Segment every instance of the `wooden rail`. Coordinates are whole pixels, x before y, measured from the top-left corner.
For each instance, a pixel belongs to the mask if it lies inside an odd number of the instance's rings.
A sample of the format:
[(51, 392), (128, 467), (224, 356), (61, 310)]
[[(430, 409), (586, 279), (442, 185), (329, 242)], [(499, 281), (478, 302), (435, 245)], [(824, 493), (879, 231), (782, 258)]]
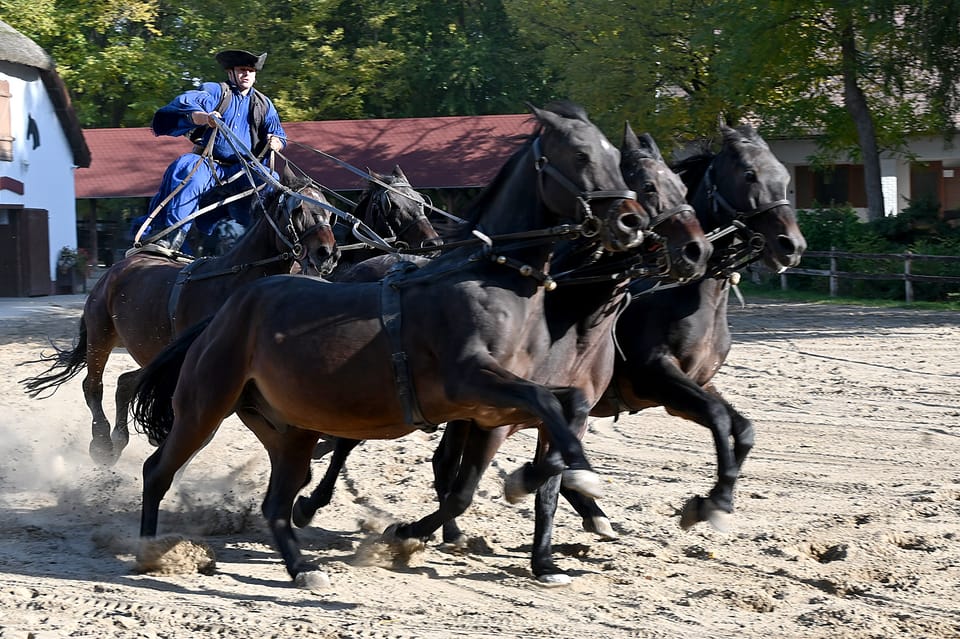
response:
[[(913, 282), (960, 283), (960, 276), (941, 276), (916, 274), (912, 273), (912, 265), (918, 261), (932, 261), (960, 263), (960, 256), (927, 255), (910, 253), (885, 254), (854, 253), (832, 250), (830, 251), (808, 251), (803, 254), (805, 258), (813, 257), (830, 258), (830, 269), (792, 268), (780, 275), (781, 289), (787, 290), (787, 276), (793, 274), (829, 277), (829, 290), (831, 298), (838, 296), (839, 279), (903, 281), (904, 285), (906, 302), (911, 304), (914, 300)], [(838, 259), (879, 260), (886, 261), (903, 260), (903, 272), (893, 273), (864, 273), (840, 271), (838, 267)]]

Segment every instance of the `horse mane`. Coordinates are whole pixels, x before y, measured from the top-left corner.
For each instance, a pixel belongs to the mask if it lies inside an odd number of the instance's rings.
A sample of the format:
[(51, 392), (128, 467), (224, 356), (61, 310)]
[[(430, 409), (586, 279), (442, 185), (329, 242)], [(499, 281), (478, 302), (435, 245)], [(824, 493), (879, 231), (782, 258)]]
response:
[(550, 102), (544, 106), (544, 110), (548, 110), (564, 118), (580, 120), (586, 122), (590, 122), (588, 115), (584, 107), (579, 104), (566, 99), (559, 99)]
[[(251, 224), (259, 220), (261, 211), (271, 211), (276, 208), (281, 198), (287, 192), (283, 189), (275, 189), (270, 191), (262, 201), (264, 206), (260, 206), (261, 199), (254, 197), (251, 203)], [(296, 192), (301, 190), (311, 183), (311, 179), (307, 176), (294, 176), (287, 180), (282, 180), (283, 185), (288, 189)]]
[(512, 174), (516, 166), (525, 155), (526, 150), (532, 145), (541, 128), (537, 127), (533, 133), (521, 135), (516, 138), (524, 141), (522, 146), (518, 148), (497, 173), (493, 179), (467, 206), (464, 212), (466, 223), (453, 230), (450, 240), (459, 240), (472, 238), (471, 231), (476, 228), (478, 219), (487, 208), (489, 200), (501, 190), (501, 184), (505, 181), (507, 176)]
[(701, 152), (680, 160), (671, 164), (670, 168), (681, 177), (689, 192), (693, 192), (696, 186), (701, 183), (708, 168), (716, 155), (717, 154), (710, 151), (703, 151)]

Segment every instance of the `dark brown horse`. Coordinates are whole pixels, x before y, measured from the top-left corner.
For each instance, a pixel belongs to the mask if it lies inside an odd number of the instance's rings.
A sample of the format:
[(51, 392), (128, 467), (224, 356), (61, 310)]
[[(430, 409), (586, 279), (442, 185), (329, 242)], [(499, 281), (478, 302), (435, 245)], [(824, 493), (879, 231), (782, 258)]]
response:
[[(357, 204), (355, 216), (393, 248), (402, 252), (404, 249), (437, 247), (442, 244), (442, 240), (425, 213), (426, 202), (423, 196), (412, 187), (408, 179), (399, 166), (395, 167), (389, 176), (370, 171), (368, 183)], [(365, 229), (359, 229), (356, 224), (343, 223), (335, 226), (335, 232), (342, 254), (339, 264), (329, 279), (338, 279), (338, 274), (344, 272), (353, 265), (382, 253), (383, 249), (372, 246), (364, 237)]]
[[(545, 320), (550, 263), (557, 242), (577, 242), (581, 259), (594, 261), (598, 247), (615, 254), (642, 244), (650, 216), (625, 186), (617, 164), (618, 154), (592, 122), (530, 107), (538, 124), (533, 136), (510, 159), (468, 213), (480, 243), (455, 249), (411, 272), (395, 271), (378, 283), (342, 283), (295, 276), (267, 278), (237, 291), (211, 320), (184, 334), (144, 371), (135, 399), (135, 416), (161, 447), (145, 461), (141, 537), (156, 535), (160, 503), (175, 474), (218, 427), (224, 417), (235, 411), (269, 451), (273, 471), (262, 509), (290, 576), (309, 584), (317, 569), (303, 559), (289, 519), (296, 492), (308, 481), (312, 451), (320, 433), (353, 439), (392, 439), (452, 419), (473, 419), (481, 430), (536, 419), (565, 462), (564, 481), (569, 487), (596, 496), (600, 485), (570, 424), (584, 409), (579, 388), (548, 388), (532, 379), (550, 365), (574, 366), (576, 362), (550, 360), (551, 328)], [(395, 527), (394, 534), (400, 539), (425, 537), (462, 509), (445, 502), (440, 511), (413, 524)], [(607, 283), (607, 299), (593, 293), (584, 297), (582, 315), (598, 313), (597, 305), (612, 310)], [(613, 339), (607, 329), (593, 341), (608, 343)]]
[(331, 225), (331, 212), (309, 200), (327, 203), (319, 188), (307, 179), (285, 172), (284, 182), (293, 195), (279, 189), (254, 206), (255, 221), (233, 248), (221, 257), (203, 258), (187, 263), (166, 255), (150, 252), (149, 246), (113, 264), (90, 291), (80, 320), (78, 341), (72, 349), (57, 350), (50, 368), (44, 374), (22, 381), (31, 397), (52, 392), (86, 368), (82, 392), (93, 416), (90, 455), (101, 464), (114, 464), (128, 442), (127, 407), (140, 371), (128, 371), (118, 378), (116, 396), (117, 415), (112, 434), (103, 406), (103, 373), (112, 349), (123, 346), (140, 366), (148, 364), (180, 331), (215, 312), (227, 297), (240, 286), (266, 276), (288, 272), (296, 262), (305, 273), (327, 274), (336, 266), (339, 255)]
[[(621, 150), (620, 168), (629, 186), (638, 192), (638, 197), (657, 211), (651, 239), (660, 245), (659, 266), (654, 273), (665, 281), (682, 282), (703, 277), (712, 248), (704, 239), (692, 207), (686, 204), (687, 187), (664, 161), (656, 144), (649, 135), (638, 136), (626, 125)], [(613, 348), (600, 355), (584, 352), (581, 337), (587, 323), (614, 322), (615, 318), (587, 317), (587, 322), (572, 321), (570, 309), (585, 300), (584, 282), (604, 275), (594, 272), (596, 265), (563, 276), (563, 256), (558, 256), (553, 264), (559, 286), (548, 301), (547, 312), (552, 331), (551, 357), (558, 361), (571, 360), (578, 362), (576, 369), (552, 368), (564, 372), (569, 378), (549, 377), (549, 383), (562, 385), (576, 383), (583, 391), (582, 418), (577, 423), (577, 435), (582, 437), (589, 411), (610, 382)], [(538, 426), (534, 423), (520, 423), (485, 431), (475, 428), (468, 420), (448, 422), (433, 461), (438, 496), (441, 503), (452, 500), (469, 503), (483, 473), (506, 438), (521, 429)], [(326, 474), (310, 496), (298, 498), (294, 512), (294, 523), (305, 526), (317, 509), (329, 503), (338, 474), (350, 452), (359, 442), (338, 440)], [(508, 501), (519, 499), (562, 469), (562, 460), (555, 455), (537, 465), (535, 474), (530, 467), (523, 473), (511, 475), (506, 487)], [(534, 572), (543, 583), (558, 582), (565, 578), (551, 564), (548, 556), (534, 556)], [(462, 537), (455, 520), (451, 519), (443, 524), (445, 541), (454, 541)]]
[[(733, 510), (733, 491), (742, 465), (754, 442), (753, 424), (721, 397), (711, 380), (728, 355), (731, 341), (727, 320), (727, 306), (731, 282), (746, 263), (759, 259), (776, 272), (798, 264), (806, 245), (786, 196), (790, 175), (751, 126), (737, 128), (722, 127), (723, 143), (719, 152), (688, 159), (677, 167), (692, 192), (691, 201), (703, 226), (715, 240), (709, 275), (698, 282), (673, 288), (653, 289), (646, 280), (631, 285), (633, 300), (618, 320), (615, 332), (620, 349), (613, 380), (603, 397), (591, 411), (591, 416), (606, 417), (662, 405), (668, 412), (703, 425), (711, 431), (717, 455), (718, 480), (707, 497), (694, 497), (683, 507), (680, 524), (684, 529), (705, 520), (722, 529)], [(551, 478), (537, 493), (535, 538), (533, 548), (532, 571), (543, 584), (566, 584), (570, 579), (550, 561), (552, 525), (559, 491), (583, 517), (584, 528), (607, 538), (616, 537), (608, 519), (593, 499), (570, 491)], [(444, 474), (450, 466), (447, 457), (465, 434), (448, 426), (434, 461), (439, 491), (450, 479)], [(444, 540), (455, 541), (463, 536), (453, 520), (444, 526)], [(527, 487), (538, 483), (535, 463), (527, 467)], [(547, 453), (541, 442), (538, 460)], [(638, 186), (627, 177), (628, 186)]]

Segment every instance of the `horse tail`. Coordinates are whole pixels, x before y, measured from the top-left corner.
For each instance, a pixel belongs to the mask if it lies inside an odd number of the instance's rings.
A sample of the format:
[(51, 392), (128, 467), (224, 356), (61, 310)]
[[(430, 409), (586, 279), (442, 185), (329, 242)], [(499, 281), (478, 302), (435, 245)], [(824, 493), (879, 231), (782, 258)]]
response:
[(173, 426), (174, 416), (172, 399), (187, 352), (193, 343), (212, 320), (212, 316), (188, 328), (162, 351), (141, 371), (138, 382), (130, 402), (130, 412), (151, 442), (158, 445), (165, 440)]
[(85, 318), (81, 315), (79, 327), (79, 334), (77, 342), (72, 349), (61, 348), (51, 342), (55, 352), (49, 355), (41, 354), (40, 359), (23, 362), (19, 365), (31, 364), (42, 362), (52, 362), (44, 373), (18, 381), (25, 386), (25, 391), (31, 398), (36, 398), (46, 391), (51, 391), (42, 398), (51, 397), (61, 385), (74, 377), (86, 367), (87, 333)]

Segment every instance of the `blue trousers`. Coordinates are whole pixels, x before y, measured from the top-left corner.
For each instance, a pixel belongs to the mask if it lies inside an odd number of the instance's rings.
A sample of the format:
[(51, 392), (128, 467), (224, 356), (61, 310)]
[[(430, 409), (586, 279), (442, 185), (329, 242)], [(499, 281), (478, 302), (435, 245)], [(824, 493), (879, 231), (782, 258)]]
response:
[[(222, 182), (244, 169), (241, 163), (229, 165), (210, 162), (193, 153), (187, 153), (177, 158), (166, 170), (158, 192), (151, 201), (149, 211), (151, 212), (194, 171), (193, 174), (157, 215), (151, 227), (158, 230), (168, 227), (191, 215), (200, 208), (202, 196), (218, 184), (217, 178)], [(228, 215), (245, 227), (250, 223), (250, 208), (249, 199), (243, 198), (226, 206), (208, 211), (195, 219), (198, 229), (203, 233), (209, 235), (218, 221)], [(219, 193), (223, 195), (241, 192), (250, 188), (249, 178), (241, 175), (231, 183), (227, 193)], [(192, 221), (179, 227), (185, 231), (190, 229)], [(261, 192), (261, 197), (269, 191), (269, 187)], [(262, 180), (254, 174), (258, 184)]]

